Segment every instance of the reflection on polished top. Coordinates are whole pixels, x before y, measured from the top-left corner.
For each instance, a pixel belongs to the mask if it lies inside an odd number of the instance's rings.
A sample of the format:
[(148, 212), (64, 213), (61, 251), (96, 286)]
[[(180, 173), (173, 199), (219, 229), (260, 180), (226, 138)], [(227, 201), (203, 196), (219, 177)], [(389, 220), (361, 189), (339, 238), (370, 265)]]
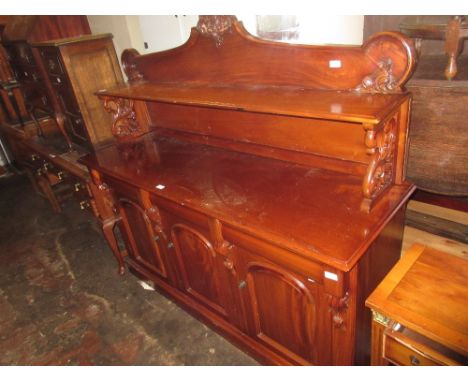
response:
[(350, 269), (400, 205), (408, 198), (413, 189), (409, 184), (394, 185), (371, 213), (360, 212), (362, 177), (275, 160), (160, 136), (154, 131), (137, 140), (103, 149), (82, 159), (85, 164), (115, 178), (120, 179), (157, 195), (219, 219), (245, 232), (250, 232), (276, 243), (285, 243), (289, 249), (303, 255), (329, 264), (343, 270)]

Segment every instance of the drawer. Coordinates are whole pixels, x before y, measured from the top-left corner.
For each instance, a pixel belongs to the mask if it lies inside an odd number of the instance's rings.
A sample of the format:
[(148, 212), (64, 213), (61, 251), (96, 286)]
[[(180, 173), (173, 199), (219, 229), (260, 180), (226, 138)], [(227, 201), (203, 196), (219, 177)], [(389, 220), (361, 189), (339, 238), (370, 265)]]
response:
[(392, 330), (388, 330), (384, 333), (383, 346), (383, 358), (394, 364), (402, 366), (438, 366), (448, 364), (428, 354), (425, 350), (424, 345), (420, 345), (416, 342), (406, 338), (398, 333), (394, 333)]
[(41, 50), (41, 54), (46, 69), (49, 74), (62, 75), (65, 73), (63, 66), (60, 59), (56, 53), (58, 52), (47, 50)]

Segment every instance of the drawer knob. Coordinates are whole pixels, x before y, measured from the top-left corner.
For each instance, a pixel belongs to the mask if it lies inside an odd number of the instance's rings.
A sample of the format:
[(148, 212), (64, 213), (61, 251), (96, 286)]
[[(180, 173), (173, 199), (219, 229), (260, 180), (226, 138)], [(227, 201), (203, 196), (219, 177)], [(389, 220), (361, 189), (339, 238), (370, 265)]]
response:
[(174, 243), (173, 242), (169, 242), (167, 246), (169, 248), (173, 248), (174, 247)]
[(238, 285), (239, 289), (243, 289), (245, 288), (247, 284), (245, 280), (241, 280)]
[(411, 365), (415, 366), (419, 366), (420, 364), (420, 360), (416, 357), (413, 355), (411, 355), (410, 358)]

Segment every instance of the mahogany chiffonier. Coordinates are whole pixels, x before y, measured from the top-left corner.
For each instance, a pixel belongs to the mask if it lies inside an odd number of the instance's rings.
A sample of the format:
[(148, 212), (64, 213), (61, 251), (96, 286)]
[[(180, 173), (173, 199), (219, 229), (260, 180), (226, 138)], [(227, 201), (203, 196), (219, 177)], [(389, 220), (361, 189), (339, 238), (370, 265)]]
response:
[(378, 33), (361, 47), (292, 45), (261, 40), (247, 33), (240, 22), (229, 16), (201, 16), (188, 41), (182, 46), (164, 52), (142, 55), (130, 48), (121, 57), (129, 84), (97, 93), (114, 119), (110, 128), (118, 142), (80, 159), (90, 170), (103, 231), (123, 273), (126, 266), (142, 278), (152, 281), (161, 291), (265, 364), (313, 365), (369, 364), (371, 316), (363, 302), (399, 258), (406, 201), (415, 188), (404, 179), (410, 97), (402, 88), (416, 65), (412, 42), (399, 32)]
[(436, 366), (441, 365), (468, 365), (468, 259), (442, 252), (416, 243), (409, 249), (366, 301), (366, 305), (371, 308), (373, 313), (372, 330), (372, 365)]

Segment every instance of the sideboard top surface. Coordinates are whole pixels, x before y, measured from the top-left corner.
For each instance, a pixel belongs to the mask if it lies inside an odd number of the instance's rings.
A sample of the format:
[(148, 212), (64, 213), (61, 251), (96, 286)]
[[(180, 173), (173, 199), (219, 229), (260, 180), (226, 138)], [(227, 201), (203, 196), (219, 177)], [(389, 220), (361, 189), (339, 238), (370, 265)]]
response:
[(331, 265), (346, 271), (350, 269), (413, 190), (409, 184), (394, 185), (370, 214), (360, 211), (362, 180), (360, 176), (340, 173), (213, 147), (160, 136), (154, 131), (137, 140), (105, 148), (82, 159), (86, 165), (112, 177), (134, 185), (151, 193), (220, 220), (227, 224), (293, 251), (305, 257)]

